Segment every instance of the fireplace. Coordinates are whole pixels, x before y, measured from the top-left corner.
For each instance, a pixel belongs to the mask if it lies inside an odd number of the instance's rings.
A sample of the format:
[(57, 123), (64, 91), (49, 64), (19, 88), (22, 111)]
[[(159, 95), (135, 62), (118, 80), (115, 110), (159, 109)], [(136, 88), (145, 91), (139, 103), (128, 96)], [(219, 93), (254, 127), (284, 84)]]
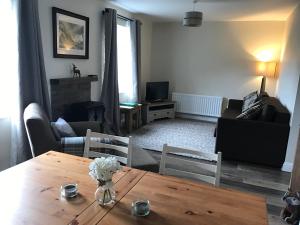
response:
[(85, 121), (98, 121), (102, 124), (104, 120), (104, 105), (100, 102), (95, 101), (91, 101), (91, 82), (95, 82), (99, 78), (95, 75), (89, 75), (89, 76), (78, 78), (70, 78), (52, 79), (50, 80), (51, 94), (52, 118), (55, 120), (61, 117), (70, 122)]

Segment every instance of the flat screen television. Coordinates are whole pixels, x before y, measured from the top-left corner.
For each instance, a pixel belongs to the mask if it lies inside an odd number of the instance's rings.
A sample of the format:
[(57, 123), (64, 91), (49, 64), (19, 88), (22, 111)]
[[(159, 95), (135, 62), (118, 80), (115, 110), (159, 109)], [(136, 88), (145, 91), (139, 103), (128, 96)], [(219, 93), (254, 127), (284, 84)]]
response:
[(167, 100), (169, 96), (169, 82), (147, 82), (146, 85), (146, 101), (150, 102), (161, 101)]

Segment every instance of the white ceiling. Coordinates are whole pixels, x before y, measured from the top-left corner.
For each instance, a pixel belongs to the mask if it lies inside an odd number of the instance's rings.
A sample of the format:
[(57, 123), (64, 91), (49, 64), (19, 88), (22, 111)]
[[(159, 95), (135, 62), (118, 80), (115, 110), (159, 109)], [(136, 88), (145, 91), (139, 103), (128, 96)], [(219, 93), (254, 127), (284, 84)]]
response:
[[(204, 12), (204, 20), (209, 21), (285, 21), (295, 8), (300, 2), (300, 0), (200, 0), (196, 5), (196, 10)], [(181, 20), (185, 11), (191, 11), (193, 8), (193, 0), (110, 0), (110, 2), (133, 13), (145, 14), (151, 17), (155, 21), (177, 21)]]

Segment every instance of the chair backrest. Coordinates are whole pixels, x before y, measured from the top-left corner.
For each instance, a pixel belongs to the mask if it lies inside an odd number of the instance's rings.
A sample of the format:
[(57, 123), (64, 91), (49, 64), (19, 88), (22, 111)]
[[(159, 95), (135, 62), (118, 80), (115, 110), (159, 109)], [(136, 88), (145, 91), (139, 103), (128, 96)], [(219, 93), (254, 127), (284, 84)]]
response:
[(36, 103), (31, 103), (25, 108), (23, 116), (25, 126), (27, 135), (29, 142), (32, 154), (33, 157), (37, 156), (46, 152), (50, 150), (60, 150), (61, 148), (60, 144), (56, 140), (51, 127), (50, 122), (47, 116), (41, 107)]
[[(221, 152), (215, 154), (180, 148), (169, 146), (166, 143), (163, 147), (163, 150), (160, 165), (159, 173), (163, 175), (170, 175), (183, 177), (187, 178), (200, 180), (214, 185), (218, 187), (220, 183), (221, 169), (221, 159), (222, 157)], [(192, 156), (195, 158), (189, 158), (185, 156)], [(176, 170), (174, 167), (175, 164)]]
[[(90, 158), (103, 157), (113, 156), (117, 158), (118, 161), (130, 167), (131, 167), (132, 157), (132, 144), (131, 137), (123, 137), (105, 134), (101, 133), (93, 132), (89, 129), (87, 131), (85, 144), (84, 151), (84, 157)], [(101, 152), (101, 149), (109, 150), (113, 150), (116, 151), (122, 155), (116, 155), (109, 152), (110, 153), (105, 153)]]

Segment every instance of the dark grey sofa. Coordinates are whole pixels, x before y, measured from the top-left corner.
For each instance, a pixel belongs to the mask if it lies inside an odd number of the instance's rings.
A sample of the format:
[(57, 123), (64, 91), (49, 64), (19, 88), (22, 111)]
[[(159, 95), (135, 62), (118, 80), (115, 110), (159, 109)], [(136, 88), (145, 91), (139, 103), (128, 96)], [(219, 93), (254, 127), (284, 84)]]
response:
[(261, 116), (255, 119), (251, 120), (235, 119), (241, 113), (242, 109), (243, 101), (231, 99), (229, 101), (228, 107), (218, 120), (216, 131), (216, 143), (215, 152), (222, 152), (222, 158), (229, 160), (234, 160), (261, 164), (276, 167), (281, 167), (284, 161), (285, 157), (289, 134), (290, 126), (289, 127), (290, 114), (288, 110), (281, 104), (279, 100), (273, 97), (264, 97), (263, 100), (265, 102), (264, 107), (273, 107), (273, 113), (267, 120)]

